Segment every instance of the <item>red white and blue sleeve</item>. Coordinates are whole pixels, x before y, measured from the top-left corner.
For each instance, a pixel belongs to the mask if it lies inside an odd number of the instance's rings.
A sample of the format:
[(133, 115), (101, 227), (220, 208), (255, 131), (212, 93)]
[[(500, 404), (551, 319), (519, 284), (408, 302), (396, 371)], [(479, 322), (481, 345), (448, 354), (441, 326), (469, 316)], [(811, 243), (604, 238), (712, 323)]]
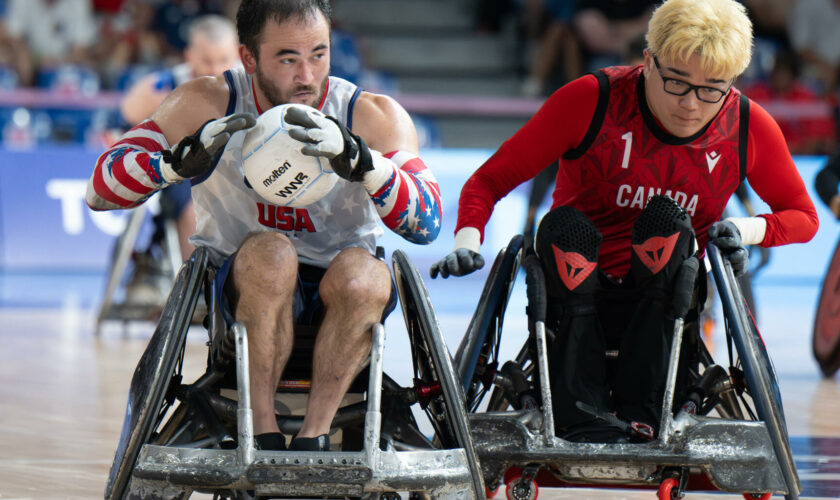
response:
[(89, 207), (94, 210), (106, 210), (132, 208), (142, 203), (156, 191), (165, 187), (176, 180), (165, 178), (164, 163), (161, 152), (169, 147), (164, 135), (153, 120), (145, 120), (131, 129), (122, 136), (119, 141), (106, 151), (97, 159), (95, 167), (87, 186), (86, 201)]
[(363, 182), (378, 213), (387, 227), (409, 241), (419, 244), (429, 244), (437, 238), (441, 225), (441, 207), (439, 186), (433, 174), (417, 154), (403, 151), (394, 151), (381, 156), (372, 150), (374, 169), (366, 173)]

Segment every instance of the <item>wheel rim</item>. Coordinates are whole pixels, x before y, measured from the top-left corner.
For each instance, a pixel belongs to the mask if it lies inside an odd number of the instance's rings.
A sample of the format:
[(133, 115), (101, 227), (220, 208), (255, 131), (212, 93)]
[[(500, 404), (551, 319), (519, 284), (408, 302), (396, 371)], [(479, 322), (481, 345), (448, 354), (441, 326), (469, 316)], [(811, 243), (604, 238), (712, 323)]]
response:
[(673, 478), (668, 478), (663, 481), (660, 485), (658, 492), (658, 500), (671, 500), (678, 497), (672, 496), (676, 494), (678, 495), (678, 491), (675, 492), (674, 489), (678, 487), (679, 482)]
[(732, 319), (729, 323), (739, 358), (743, 365), (744, 372), (750, 392), (760, 420), (764, 422), (774, 448), (787, 490), (789, 500), (797, 498), (801, 487), (795, 466), (787, 432), (776, 376), (765, 346), (756, 326), (743, 302), (735, 299), (737, 283), (731, 270), (726, 268), (720, 252), (715, 245), (709, 245), (706, 250), (712, 265), (712, 271), (720, 293), (721, 304), (727, 317)]
[[(129, 401), (119, 443), (106, 485), (105, 498), (122, 498), (127, 487), (142, 446), (148, 442), (155, 428), (159, 425), (168, 404), (164, 400), (177, 368), (192, 315), (196, 305), (207, 261), (207, 250), (199, 248), (181, 270), (162, 314), (157, 328), (138, 364), (129, 390)], [(144, 387), (143, 380), (151, 377), (156, 383)]]
[(813, 354), (825, 376), (832, 376), (840, 366), (840, 241), (829, 263), (819, 297), (812, 338)]
[[(466, 333), (455, 355), (455, 363), (460, 379), (461, 386), (466, 395), (466, 403), (468, 411), (473, 412), (479, 406), (487, 391), (482, 381), (477, 378), (476, 372), (480, 365), (488, 367), (494, 364), (498, 365), (498, 349), (503, 318), (519, 265), (523, 240), (522, 235), (516, 235), (511, 240), (507, 247), (499, 252), (488, 274), (493, 278), (486, 283), (481, 293), (479, 303), (471, 319)], [(493, 319), (498, 319), (494, 324)]]
[(512, 479), (512, 481), (506, 485), (506, 496), (508, 500), (533, 500), (537, 498), (538, 492), (538, 488), (537, 483), (532, 479), (525, 482), (521, 476), (517, 476)]
[(477, 498), (486, 491), (469, 429), (463, 394), (460, 389), (450, 357), (441, 333), (427, 292), (418, 272), (402, 251), (398, 250), (393, 253), (392, 262), (401, 305), (412, 345), (412, 354), (415, 371), (425, 383), (431, 383), (434, 378), (441, 388), (441, 395), (429, 403), (428, 407), (435, 413), (429, 417), (436, 429), (440, 429), (439, 435), (454, 442), (450, 448), (463, 448), (472, 478), (473, 495)]

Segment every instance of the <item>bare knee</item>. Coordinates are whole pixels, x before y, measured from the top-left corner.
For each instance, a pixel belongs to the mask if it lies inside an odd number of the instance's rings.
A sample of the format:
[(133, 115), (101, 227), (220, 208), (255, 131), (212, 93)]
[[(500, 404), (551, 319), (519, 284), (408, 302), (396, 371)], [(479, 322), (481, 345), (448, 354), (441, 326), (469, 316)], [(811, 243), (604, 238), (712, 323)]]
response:
[(233, 272), (234, 282), (237, 290), (241, 291), (247, 288), (255, 288), (267, 296), (275, 296), (289, 294), (295, 289), (298, 263), (296, 250), (288, 237), (279, 233), (269, 232), (263, 232), (250, 235), (240, 247), (233, 264)]
[(320, 285), (319, 292), (326, 306), (342, 304), (346, 306), (367, 310), (372, 308), (381, 313), (390, 298), (391, 286), (390, 274), (385, 263), (376, 258), (364, 249), (358, 248), (349, 248), (342, 251), (332, 262)]

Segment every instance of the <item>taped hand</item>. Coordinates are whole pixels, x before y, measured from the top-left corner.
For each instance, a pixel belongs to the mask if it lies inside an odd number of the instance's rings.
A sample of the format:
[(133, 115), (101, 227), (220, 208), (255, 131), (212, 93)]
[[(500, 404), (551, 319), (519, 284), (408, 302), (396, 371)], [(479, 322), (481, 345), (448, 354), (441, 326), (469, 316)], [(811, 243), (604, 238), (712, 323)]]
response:
[(735, 224), (730, 221), (720, 221), (712, 224), (708, 231), (709, 241), (717, 246), (725, 257), (729, 260), (734, 274), (739, 277), (745, 274), (748, 268), (749, 258), (749, 253), (744, 247), (742, 243), (740, 232)]
[(360, 137), (351, 133), (346, 127), (333, 117), (328, 116), (313, 108), (301, 105), (289, 107), (284, 116), (284, 121), (298, 127), (290, 129), (289, 135), (293, 138), (306, 144), (301, 150), (303, 154), (328, 158), (334, 172), (344, 179), (354, 182), (362, 182), (364, 173), (373, 169), (372, 158), (368, 147)]
[(440, 274), (442, 278), (447, 278), (451, 275), (456, 276), (464, 276), (484, 267), (484, 259), (479, 253), (463, 248), (458, 248), (431, 266), (430, 271), (431, 278), (435, 278)]
[(214, 120), (207, 121), (193, 134), (182, 139), (172, 151), (166, 150), (162, 151), (163, 161), (169, 166), (168, 172), (165, 164), (162, 170), (164, 178), (169, 182), (178, 182), (182, 180), (202, 175), (211, 169), (218, 160), (230, 138), (235, 132), (253, 127), (256, 122), (255, 117), (248, 113), (238, 113)]

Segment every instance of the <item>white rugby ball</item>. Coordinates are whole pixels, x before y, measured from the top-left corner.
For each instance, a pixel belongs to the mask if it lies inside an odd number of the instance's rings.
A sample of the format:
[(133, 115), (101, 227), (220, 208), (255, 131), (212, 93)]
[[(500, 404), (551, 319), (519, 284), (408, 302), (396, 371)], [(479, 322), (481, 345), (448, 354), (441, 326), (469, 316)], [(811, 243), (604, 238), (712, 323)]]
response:
[(300, 149), (305, 145), (289, 136), (289, 130), (298, 126), (287, 124), (283, 119), (287, 110), (293, 106), (305, 106), (298, 104), (287, 104), (271, 108), (259, 116), (255, 126), (248, 130), (243, 141), (242, 152), (244, 174), (248, 185), (260, 196), (273, 205), (303, 207), (317, 202), (332, 189), (339, 178), (332, 170), (326, 158), (303, 155)]

